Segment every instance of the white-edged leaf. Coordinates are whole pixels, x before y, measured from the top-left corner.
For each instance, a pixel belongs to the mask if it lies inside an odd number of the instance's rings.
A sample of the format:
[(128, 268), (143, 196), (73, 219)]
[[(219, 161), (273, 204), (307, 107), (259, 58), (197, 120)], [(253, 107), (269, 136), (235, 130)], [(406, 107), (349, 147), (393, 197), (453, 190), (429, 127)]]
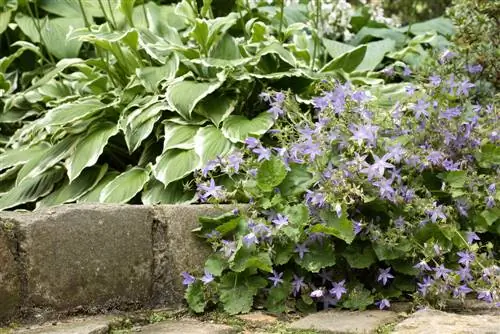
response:
[(135, 167), (121, 174), (103, 188), (100, 194), (99, 202), (104, 203), (126, 203), (142, 190), (144, 185), (149, 179), (149, 171), (143, 168)]
[(34, 177), (30, 178), (24, 180), (0, 197), (0, 210), (11, 208), (23, 204), (35, 201), (39, 198), (48, 194), (51, 192), (55, 184), (61, 180), (64, 174), (64, 169), (60, 167), (54, 167)]
[(284, 61), (293, 67), (296, 67), (296, 61), (294, 57), (291, 52), (286, 49), (280, 44), (276, 42), (273, 43), (261, 49), (257, 54), (258, 58), (268, 54), (272, 54), (277, 55), (280, 59)]
[(16, 185), (19, 185), (24, 180), (28, 178), (37, 176), (46, 170), (52, 167), (68, 156), (73, 154), (73, 149), (76, 141), (76, 137), (67, 137), (51, 147), (44, 151), (40, 152), (41, 154), (32, 156), (32, 158), (22, 167), (17, 176)]
[(237, 99), (234, 99), (227, 96), (220, 96), (216, 94), (213, 94), (208, 96), (200, 102), (194, 111), (198, 114), (202, 115), (209, 119), (218, 127), (220, 123), (226, 119), (234, 110), (237, 103)]
[(164, 65), (160, 66), (152, 67), (145, 67), (136, 69), (136, 75), (141, 81), (145, 88), (150, 92), (154, 92), (158, 91), (158, 85), (161, 81), (166, 80), (171, 80), (175, 78), (176, 73), (179, 66), (179, 59), (176, 53), (172, 53), (166, 60)]
[(74, 154), (70, 155), (65, 162), (65, 164), (70, 182), (77, 178), (85, 167), (91, 166), (95, 164), (102, 153), (109, 139), (110, 138), (118, 133), (117, 125), (108, 121), (103, 123), (99, 123), (90, 129), (87, 135), (79, 139), (75, 147)]
[(395, 50), (396, 41), (390, 39), (386, 39), (377, 41), (366, 44), (367, 48), (366, 50), (366, 54), (361, 63), (356, 67), (355, 71), (373, 71), (382, 61), (385, 55), (386, 54)]
[(99, 99), (91, 98), (86, 100), (74, 103), (69, 103), (61, 105), (47, 112), (47, 114), (39, 121), (39, 125), (44, 126), (65, 125), (74, 123), (76, 121), (89, 116), (95, 113), (105, 106)]
[(348, 52), (355, 48), (354, 46), (336, 41), (324, 38), (322, 40), (326, 50), (328, 53), (332, 58), (336, 58), (347, 52)]
[(233, 150), (233, 145), (224, 135), (219, 129), (213, 126), (207, 126), (199, 129), (194, 139), (195, 145), (195, 150), (198, 155), (201, 159), (201, 165), (205, 165), (209, 161), (214, 159), (218, 157), (222, 157)]
[(150, 135), (153, 129), (155, 124), (161, 116), (162, 112), (169, 107), (163, 102), (157, 102), (144, 106), (135, 110), (127, 116), (125, 130), (124, 128), (125, 139), (130, 153), (133, 152), (141, 145), (142, 141)]
[(194, 137), (200, 127), (195, 125), (182, 125), (170, 122), (165, 122), (164, 132), (164, 141), (163, 152), (166, 152), (167, 150), (176, 148), (179, 149), (194, 149)]
[(99, 182), (96, 186), (84, 195), (80, 197), (77, 201), (77, 203), (98, 203), (99, 201), (100, 195), (103, 189), (120, 174), (119, 172), (115, 171), (108, 171), (108, 172)]
[(216, 90), (222, 85), (222, 81), (208, 82), (184, 81), (174, 83), (167, 88), (166, 94), (166, 98), (170, 105), (185, 119), (189, 119), (193, 110), (199, 101)]
[(26, 148), (14, 149), (8, 150), (0, 155), (0, 170), (11, 167), (17, 166), (23, 164), (27, 162), (35, 155), (37, 155), (46, 150), (51, 146), (46, 143), (41, 143), (41, 144), (34, 146)]
[(93, 166), (86, 169), (71, 183), (65, 181), (64, 185), (37, 203), (37, 207), (46, 207), (75, 201), (86, 193), (93, 189), (106, 173), (108, 168), (107, 163), (102, 166)]
[(363, 60), (366, 55), (366, 51), (367, 49), (366, 45), (362, 45), (344, 53), (336, 58), (333, 59), (324, 66), (319, 72), (328, 72), (336, 70), (342, 70), (348, 73), (354, 71), (356, 68)]
[(187, 204), (192, 203), (196, 196), (194, 191), (185, 191), (182, 180), (175, 181), (170, 183), (166, 186), (159, 181), (152, 179), (146, 185), (141, 195), (141, 200), (144, 205), (169, 204)]
[(235, 143), (242, 142), (251, 135), (260, 136), (267, 132), (274, 124), (274, 119), (272, 114), (268, 112), (263, 112), (256, 117), (251, 120), (243, 116), (238, 115), (234, 115), (230, 116), (223, 122), (222, 131), (225, 137)]
[(162, 182), (165, 186), (174, 181), (179, 180), (188, 175), (198, 168), (200, 160), (198, 156), (194, 150), (185, 150), (173, 149), (165, 152), (159, 157), (157, 158), (157, 162), (153, 169), (153, 172), (156, 179)]

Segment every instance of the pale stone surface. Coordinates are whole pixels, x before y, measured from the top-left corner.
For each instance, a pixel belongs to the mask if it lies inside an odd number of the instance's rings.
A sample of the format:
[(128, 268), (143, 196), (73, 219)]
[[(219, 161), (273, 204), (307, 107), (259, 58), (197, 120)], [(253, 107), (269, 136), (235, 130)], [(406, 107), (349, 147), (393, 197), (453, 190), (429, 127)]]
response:
[(274, 316), (266, 314), (260, 311), (256, 311), (250, 313), (237, 316), (240, 319), (247, 322), (254, 323), (259, 325), (263, 325), (275, 323), (278, 319)]
[(187, 320), (169, 321), (146, 326), (142, 327), (140, 333), (145, 334), (180, 334), (178, 333), (187, 334), (225, 334), (236, 333), (235, 329), (229, 326), (225, 325), (207, 323), (203, 323), (196, 320)]
[(430, 333), (441, 334), (496, 334), (500, 333), (500, 317), (493, 315), (465, 315), (449, 313), (428, 309), (424, 309), (415, 313), (397, 325), (394, 330), (393, 334), (426, 334)]
[(19, 242), (24, 256), (24, 262), (27, 278), (27, 302), (25, 306), (47, 306), (61, 310), (81, 305), (85, 307), (94, 306), (111, 307), (132, 304), (144, 304), (150, 300), (152, 284), (151, 270), (153, 262), (151, 227), (153, 212), (151, 207), (123, 205), (66, 205), (28, 213), (18, 214), (21, 238)]
[(21, 301), (20, 290), (20, 279), (18, 275), (18, 268), (13, 253), (15, 246), (9, 234), (13, 233), (11, 224), (0, 221), (0, 322), (5, 321), (11, 316), (15, 314)]
[(109, 325), (113, 318), (103, 316), (105, 317), (96, 317), (74, 318), (52, 324), (52, 323), (18, 329), (11, 332), (13, 334), (79, 334), (107, 334), (109, 331)]
[(310, 329), (333, 333), (359, 334), (363, 333), (376, 333), (377, 328), (383, 325), (396, 321), (398, 317), (395, 312), (374, 310), (360, 311), (346, 311), (330, 310), (312, 314), (294, 322), (290, 326), (291, 329), (301, 329), (305, 330)]

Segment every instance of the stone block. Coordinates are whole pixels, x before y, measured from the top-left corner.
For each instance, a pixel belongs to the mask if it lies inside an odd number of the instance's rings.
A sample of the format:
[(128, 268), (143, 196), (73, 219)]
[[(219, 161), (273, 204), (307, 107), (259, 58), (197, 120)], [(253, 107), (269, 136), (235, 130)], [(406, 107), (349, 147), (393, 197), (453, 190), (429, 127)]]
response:
[(202, 271), (206, 258), (211, 254), (211, 248), (194, 234), (192, 230), (199, 226), (199, 217), (206, 215), (217, 215), (228, 211), (236, 207), (227, 205), (216, 208), (210, 205), (163, 205), (155, 207), (156, 217), (153, 227), (153, 231), (155, 262), (153, 297), (154, 304), (165, 304), (171, 306), (182, 304), (185, 288), (182, 284), (181, 273), (185, 271), (191, 272), (196, 271)]
[(18, 267), (16, 262), (15, 255), (16, 247), (14, 233), (14, 226), (12, 223), (4, 221), (0, 219), (0, 323), (6, 321), (16, 313), (21, 303), (21, 283), (18, 271)]
[(151, 325), (147, 326), (141, 328), (141, 334), (176, 334), (180, 333), (187, 334), (225, 334), (236, 333), (236, 330), (230, 326), (217, 324), (205, 323), (195, 320), (187, 319), (189, 320), (181, 320), (164, 322)]
[(20, 246), (24, 256), (24, 263), (27, 280), (27, 307), (34, 306), (52, 307), (59, 310), (80, 306), (119, 307), (123, 305), (144, 304), (149, 301), (152, 287), (152, 274), (153, 257), (151, 233), (152, 229), (153, 213), (151, 207), (121, 205), (67, 205), (18, 215), (20, 230)]
[(102, 316), (95, 317), (74, 318), (52, 323), (21, 328), (12, 331), (12, 334), (84, 334), (105, 334), (109, 333), (110, 327), (110, 323), (113, 319), (112, 317)]
[(379, 327), (395, 321), (398, 317), (396, 313), (391, 311), (370, 310), (364, 311), (345, 311), (332, 310), (322, 312), (314, 313), (294, 322), (289, 327), (293, 329), (310, 330), (316, 330), (330, 333), (361, 334), (376, 333)]

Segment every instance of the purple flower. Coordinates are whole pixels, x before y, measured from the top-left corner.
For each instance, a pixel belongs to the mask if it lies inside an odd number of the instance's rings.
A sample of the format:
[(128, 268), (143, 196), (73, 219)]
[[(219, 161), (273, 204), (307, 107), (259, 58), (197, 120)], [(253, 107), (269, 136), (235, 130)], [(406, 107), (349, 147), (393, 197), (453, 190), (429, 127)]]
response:
[(360, 146), (362, 142), (366, 140), (369, 144), (375, 146), (377, 137), (377, 132), (379, 128), (378, 126), (366, 125), (357, 125), (355, 124), (350, 127), (350, 131), (351, 131), (353, 135), (350, 139), (356, 140)]
[(320, 97), (317, 97), (313, 98), (313, 106), (317, 109), (321, 111), (324, 111), (329, 105), (329, 100), (324, 96)]
[(220, 232), (219, 232), (216, 230), (212, 230), (212, 231), (206, 234), (206, 238), (209, 239), (219, 238), (221, 236)]
[(492, 303), (493, 301), (492, 295), (490, 291), (484, 290), (482, 291), (480, 291), (477, 297), (477, 299), (482, 300), (489, 303)]
[(390, 303), (389, 300), (384, 298), (384, 299), (381, 300), (376, 302), (375, 305), (379, 307), (380, 310), (382, 310), (386, 308), (388, 308), (390, 307)]
[(228, 258), (232, 256), (236, 250), (236, 242), (232, 241), (222, 240), (223, 245), (222, 246), (221, 250), (224, 254), (225, 257)]
[(394, 196), (395, 192), (395, 190), (391, 187), (392, 181), (391, 179), (386, 179), (382, 178), (372, 184), (379, 188), (379, 193), (381, 198), (383, 199), (387, 199), (391, 200)]
[(323, 207), (325, 204), (325, 197), (322, 193), (318, 192), (314, 192), (310, 190), (306, 190), (305, 199), (307, 204), (309, 204), (315, 206), (319, 208)]
[(447, 49), (443, 53), (440, 57), (440, 59), (439, 59), (441, 63), (445, 63), (449, 60), (453, 58), (457, 55), (456, 53), (451, 51)]
[(244, 162), (242, 153), (238, 151), (236, 151), (227, 157), (228, 162), (227, 167), (234, 170), (234, 172), (238, 172), (240, 168), (240, 164), (241, 164)]
[(343, 294), (345, 294), (347, 291), (344, 285), (345, 284), (345, 280), (343, 280), (339, 282), (333, 282), (332, 284), (333, 288), (329, 290), (330, 295), (335, 296), (337, 300), (340, 300)]
[(216, 186), (213, 178), (211, 178), (208, 186), (203, 184), (198, 185), (198, 191), (200, 191), (200, 199), (205, 200), (211, 197), (218, 199), (220, 199), (223, 197), (222, 186)]
[(299, 254), (299, 258), (302, 259), (304, 256), (304, 254), (309, 252), (309, 249), (307, 248), (305, 243), (303, 244), (298, 244), (295, 248), (294, 252)]
[(411, 96), (414, 95), (415, 91), (416, 91), (416, 87), (412, 85), (409, 85), (405, 87), (405, 91), (407, 95)]
[(475, 87), (475, 84), (469, 83), (471, 82), (467, 79), (459, 83), (457, 91), (457, 95), (462, 95), (468, 96), (469, 94), (469, 89)]
[(474, 261), (475, 257), (476, 256), (472, 253), (468, 251), (463, 251), (465, 252), (457, 252), (457, 254), (460, 258), (458, 262), (459, 264), (463, 264), (464, 266), (468, 267), (471, 262)]
[(398, 218), (394, 220), (394, 223), (395, 227), (400, 228), (400, 229), (403, 228), (406, 222), (402, 216), (399, 216)]
[(191, 275), (187, 272), (182, 272), (181, 275), (183, 277), (183, 281), (182, 284), (188, 286), (192, 284), (196, 281), (195, 277)]
[(453, 118), (460, 116), (462, 110), (463, 109), (459, 106), (456, 107), (448, 108), (444, 111), (441, 112), (439, 116), (440, 118), (450, 120)]
[(357, 221), (353, 221), (353, 227), (354, 233), (355, 235), (359, 234), (362, 230), (362, 226), (363, 227), (362, 223)]
[(453, 292), (453, 296), (456, 298), (461, 297), (463, 297), (468, 293), (472, 292), (473, 290), (466, 285), (465, 284), (463, 285), (458, 286), (460, 287), (455, 288)]
[(327, 271), (323, 269), (322, 269), (319, 274), (319, 277), (322, 278), (322, 284), (325, 284), (325, 282), (331, 282), (332, 280), (332, 271)]
[(394, 69), (393, 67), (387, 67), (385, 68), (381, 71), (384, 75), (385, 75), (389, 77), (393, 76), (395, 74)]
[(441, 164), (443, 168), (445, 168), (446, 171), (456, 171), (460, 170), (459, 165), (460, 167), (460, 163), (458, 162), (454, 163), (452, 160), (446, 159)]
[(288, 225), (288, 219), (286, 216), (279, 214), (277, 214), (276, 218), (272, 220), (272, 223), (274, 223), (278, 229), (282, 227), (283, 226)]
[(204, 275), (201, 279), (201, 280), (205, 285), (208, 284), (214, 280), (214, 278), (212, 274), (205, 269), (204, 274)]
[(282, 92), (276, 92), (273, 97), (274, 99), (274, 103), (281, 105), (285, 100), (286, 97), (284, 93)]
[(496, 185), (497, 184), (493, 183), (489, 185), (487, 189), (488, 194), (492, 195), (496, 193)]
[(466, 282), (472, 280), (473, 278), (468, 267), (461, 267), (460, 269), (455, 272), (460, 276), (461, 281), (465, 281)]
[(495, 201), (493, 196), (488, 196), (486, 199), (486, 207), (489, 209), (493, 208), (495, 205)]
[(293, 276), (294, 278), (292, 282), (293, 294), (295, 297), (299, 292), (300, 294), (301, 289), (307, 287), (307, 286), (304, 282), (304, 278), (302, 277), (300, 277), (294, 274)]
[(244, 142), (248, 147), (248, 148), (252, 149), (260, 145), (260, 141), (257, 139), (253, 137), (247, 137)]
[(429, 216), (432, 222), (435, 223), (438, 219), (442, 219), (445, 220), (446, 218), (446, 216), (443, 211), (443, 206), (441, 205), (437, 206), (435, 201), (434, 204), (434, 208), (430, 210), (426, 211)]
[(471, 74), (476, 74), (482, 72), (483, 68), (484, 67), (480, 64), (468, 64), (470, 65), (466, 65), (466, 67), (467, 71)]
[(357, 91), (352, 94), (351, 93), (351, 98), (355, 101), (359, 103), (362, 103), (370, 99), (370, 96), (365, 93), (367, 92), (363, 91)]
[(434, 165), (439, 165), (444, 158), (444, 156), (442, 152), (438, 151), (431, 151), (428, 155), (426, 159)]
[(268, 160), (270, 160), (271, 156), (271, 150), (268, 149), (261, 146), (258, 146), (251, 151), (255, 153), (256, 154), (258, 154), (257, 161)]
[(283, 115), (284, 113), (283, 109), (282, 109), (278, 106), (277, 105), (273, 105), (268, 111), (268, 113), (272, 114), (274, 119), (276, 119)]
[(418, 287), (418, 290), (424, 297), (427, 293), (427, 289), (433, 285), (434, 281), (431, 277), (425, 276), (422, 283), (417, 283)]
[(410, 76), (412, 73), (412, 71), (410, 67), (408, 66), (404, 66), (402, 75), (405, 77)]
[(302, 153), (305, 155), (309, 155), (310, 160), (313, 161), (315, 160), (316, 156), (321, 155), (322, 153), (319, 142), (317, 143), (310, 141), (305, 142), (307, 143), (303, 143)]
[(254, 233), (250, 233), (246, 235), (242, 238), (242, 240), (243, 244), (247, 247), (249, 247), (253, 245), (258, 244), (258, 240), (256, 235)]
[(266, 102), (270, 103), (271, 101), (271, 95), (267, 92), (263, 92), (259, 94), (259, 97), (265, 102)]
[(388, 155), (388, 159), (392, 159), (397, 163), (399, 163), (402, 159), (406, 151), (405, 150), (400, 143), (398, 143), (394, 145), (389, 147), (388, 150), (389, 151)]
[(360, 172), (364, 174), (367, 174), (369, 180), (371, 180), (375, 175), (379, 178), (383, 177), (385, 170), (385, 169), (394, 168), (395, 166), (391, 164), (386, 162), (386, 161), (388, 157), (389, 156), (385, 155), (381, 158), (375, 155), (373, 155), (373, 157), (375, 161), (373, 164), (368, 167), (361, 170)]
[(423, 114), (426, 118), (429, 117), (429, 112), (428, 114), (427, 110), (430, 106), (430, 103), (429, 103), (422, 99), (419, 99), (416, 104), (412, 107), (412, 109), (415, 113), (415, 117), (418, 121)]
[(441, 77), (435, 74), (433, 74), (428, 78), (431, 85), (435, 86), (435, 87), (439, 86), (442, 80)]
[(420, 270), (421, 271), (431, 271), (431, 269), (430, 267), (425, 260), (422, 260), (413, 267), (416, 268)]
[(273, 276), (269, 276), (268, 279), (273, 282), (273, 286), (276, 287), (281, 283), (283, 283), (283, 278), (282, 280), (283, 272), (279, 273), (277, 273), (274, 269), (273, 271)]
[(206, 165), (202, 168), (202, 173), (203, 177), (207, 177), (208, 173), (213, 170), (218, 166), (219, 162), (218, 160), (209, 160)]
[(377, 277), (377, 281), (382, 281), (382, 284), (385, 286), (387, 284), (388, 280), (393, 278), (395, 277), (391, 274), (390, 273), (391, 267), (384, 269), (379, 269), (379, 276)]
[(443, 277), (441, 278), (446, 279), (451, 271), (451, 270), (444, 267), (445, 266), (441, 264), (439, 267), (434, 267), (435, 274), (435, 278), (437, 279)]
[(474, 232), (466, 232), (466, 237), (467, 243), (471, 245), (475, 241), (480, 241), (480, 239), (476, 233)]

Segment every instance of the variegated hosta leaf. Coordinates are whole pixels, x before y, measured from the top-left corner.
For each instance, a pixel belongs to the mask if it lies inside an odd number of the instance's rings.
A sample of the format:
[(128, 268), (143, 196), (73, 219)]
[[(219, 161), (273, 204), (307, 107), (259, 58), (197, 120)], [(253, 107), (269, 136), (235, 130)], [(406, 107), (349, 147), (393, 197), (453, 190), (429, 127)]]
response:
[(357, 67), (363, 60), (365, 56), (367, 47), (366, 45), (362, 45), (346, 52), (337, 57), (333, 59), (322, 68), (319, 72), (328, 72), (338, 70), (342, 70), (348, 73), (354, 71)]
[(52, 190), (55, 184), (61, 180), (64, 175), (64, 169), (60, 167), (55, 167), (33, 177), (24, 179), (24, 180), (15, 186), (9, 191), (0, 197), (0, 210), (2, 210), (15, 207), (19, 205), (32, 202), (43, 196), (49, 194)]
[(177, 111), (184, 119), (191, 119), (191, 114), (196, 105), (204, 98), (222, 86), (223, 81), (205, 82), (189, 81), (185, 80), (168, 85), (166, 93), (166, 99), (175, 111)]
[(7, 168), (16, 166), (24, 164), (30, 160), (34, 155), (38, 155), (42, 152), (48, 149), (51, 146), (47, 143), (42, 143), (35, 146), (25, 148), (13, 149), (6, 151), (0, 155), (0, 170)]
[(106, 106), (106, 105), (99, 100), (94, 98), (89, 99), (73, 103), (69, 103), (61, 105), (47, 112), (47, 114), (43, 118), (38, 121), (39, 125), (44, 127), (60, 125), (71, 125), (73, 123), (86, 117), (92, 116), (95, 113)]
[(124, 129), (126, 143), (130, 152), (134, 152), (141, 144), (143, 140), (149, 136), (153, 130), (155, 124), (159, 119), (163, 111), (168, 109), (168, 106), (162, 101), (161, 101), (138, 108), (128, 115), (126, 121), (126, 125)]
[(74, 180), (70, 184), (67, 180), (64, 185), (37, 203), (37, 207), (43, 207), (56, 205), (75, 201), (95, 187), (105, 174), (108, 168), (107, 163), (102, 166), (93, 166), (86, 169)]
[(109, 122), (105, 122), (97, 124), (89, 130), (86, 136), (83, 136), (77, 141), (74, 152), (65, 162), (70, 183), (78, 177), (84, 168), (95, 164), (102, 153), (109, 139), (110, 138), (118, 133), (117, 125)]
[(149, 170), (139, 167), (135, 167), (121, 174), (105, 186), (100, 193), (99, 202), (104, 203), (126, 203), (132, 199), (135, 195), (141, 191), (146, 183), (149, 179)]
[(165, 186), (162, 182), (152, 179), (148, 183), (145, 187), (142, 193), (141, 199), (143, 204), (147, 205), (166, 204), (187, 204), (192, 202), (195, 198), (195, 191), (186, 191), (183, 185), (183, 180), (174, 181)]
[(225, 137), (221, 131), (217, 128), (213, 126), (207, 126), (199, 129), (195, 136), (194, 140), (195, 146), (195, 150), (198, 155), (201, 159), (201, 165), (203, 166), (209, 161), (214, 159), (218, 157), (223, 157), (234, 149), (234, 147), (230, 140)]
[(95, 187), (82, 196), (77, 200), (77, 203), (99, 203), (100, 195), (103, 189), (119, 175), (120, 175), (120, 173), (116, 171), (108, 171), (102, 178)]
[(196, 125), (183, 125), (170, 122), (165, 122), (164, 132), (164, 141), (163, 152), (174, 148), (181, 149), (194, 149), (194, 137), (200, 127)]
[(222, 121), (223, 121), (233, 112), (238, 101), (237, 99), (226, 96), (221, 96), (215, 93), (208, 96), (201, 101), (197, 106), (194, 111), (198, 114), (203, 116), (209, 119), (218, 127)]
[(235, 143), (242, 142), (247, 138), (252, 135), (259, 137), (265, 133), (273, 126), (274, 122), (273, 115), (268, 112), (263, 112), (256, 117), (250, 120), (243, 116), (237, 115), (233, 115), (228, 117), (224, 122), (222, 128), (222, 132), (226, 138), (230, 140)]
[(183, 178), (191, 173), (200, 167), (200, 158), (193, 149), (189, 150), (172, 149), (163, 153), (157, 160), (157, 162), (153, 169), (153, 172), (156, 179), (160, 181), (166, 186), (172, 182)]

